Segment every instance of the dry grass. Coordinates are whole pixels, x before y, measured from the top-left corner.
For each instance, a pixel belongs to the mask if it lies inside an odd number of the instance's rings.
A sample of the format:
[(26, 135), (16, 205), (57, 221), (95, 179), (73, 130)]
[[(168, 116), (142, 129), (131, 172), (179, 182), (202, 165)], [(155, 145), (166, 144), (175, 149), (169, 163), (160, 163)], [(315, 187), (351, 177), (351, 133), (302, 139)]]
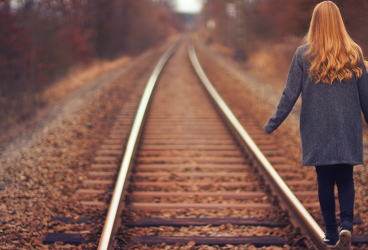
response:
[[(265, 81), (277, 88), (284, 88), (287, 75), (293, 56), (296, 50), (302, 43), (302, 38), (290, 36), (285, 38), (283, 42), (278, 43), (272, 42), (250, 44), (247, 49), (247, 56), (248, 58), (246, 62), (238, 62), (239, 67), (243, 69), (248, 74)], [(212, 44), (208, 45), (212, 50), (226, 58), (232, 58), (234, 48), (226, 46), (215, 40)], [(209, 34), (205, 29), (201, 29), (196, 35), (205, 45)]]
[(78, 67), (74, 68), (62, 79), (52, 85), (45, 90), (42, 95), (44, 102), (49, 103), (61, 100), (69, 93), (74, 90), (86, 83), (102, 75), (110, 72), (120, 67), (129, 62), (131, 58), (126, 56), (125, 56), (113, 61), (95, 61), (90, 65), (86, 67)]
[[(50, 110), (51, 105), (61, 100), (74, 90), (99, 77), (115, 70), (129, 62), (132, 58), (125, 56), (113, 61), (95, 61), (91, 64), (87, 66), (74, 68), (63, 78), (47, 88), (43, 93), (37, 95), (36, 99), (41, 100), (45, 105), (44, 107), (33, 110), (30, 114), (31, 114), (27, 119), (23, 119), (20, 117), (21, 113), (17, 112), (9, 112), (4, 114), (0, 114), (3, 118), (0, 122), (0, 129), (4, 132), (0, 134), (0, 148), (13, 138), (17, 136), (28, 127), (31, 127), (44, 118)], [(27, 103), (33, 103), (30, 97), (26, 92), (23, 96), (24, 100), (29, 102)], [(32, 109), (31, 105), (23, 107), (23, 111), (27, 111), (27, 109)], [(13, 100), (13, 104), (16, 104), (17, 100)], [(5, 101), (0, 99), (0, 103)]]
[(239, 65), (247, 74), (252, 76), (274, 86), (276, 88), (282, 90), (285, 86), (285, 82), (292, 59), (297, 47), (301, 45), (301, 39), (296, 37), (288, 37), (284, 42), (280, 43), (275, 43), (259, 44), (255, 47), (258, 47), (252, 51), (248, 52), (248, 60), (244, 63), (240, 63)]
[(273, 43), (261, 45), (260, 44), (259, 49), (249, 55), (250, 57), (248, 63), (251, 68), (257, 71), (261, 72), (269, 77), (281, 76), (281, 77), (285, 78), (288, 72), (289, 67), (293, 56), (297, 48), (297, 47), (301, 45), (301, 39), (296, 37), (288, 37), (284, 42), (280, 43)]
[(219, 43), (214, 43), (214, 44), (210, 46), (217, 52), (224, 56), (228, 57), (232, 57), (232, 55), (234, 51), (235, 50), (231, 48)]

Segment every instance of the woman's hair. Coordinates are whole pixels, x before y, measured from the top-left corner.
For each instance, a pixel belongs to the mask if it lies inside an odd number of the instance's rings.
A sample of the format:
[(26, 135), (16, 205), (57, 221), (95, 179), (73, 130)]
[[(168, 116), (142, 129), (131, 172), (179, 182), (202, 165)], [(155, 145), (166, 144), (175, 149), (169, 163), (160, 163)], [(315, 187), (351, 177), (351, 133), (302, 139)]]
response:
[(349, 81), (352, 77), (352, 70), (358, 79), (362, 74), (362, 69), (357, 66), (359, 60), (362, 60), (364, 65), (368, 68), (368, 62), (365, 61), (363, 57), (363, 53), (359, 45), (354, 42), (348, 34), (344, 24), (338, 7), (331, 1), (325, 1), (318, 4), (314, 9), (309, 30), (305, 38), (306, 42), (311, 44), (310, 48), (305, 54), (311, 65), (309, 72), (309, 76), (318, 78), (316, 83), (320, 82), (333, 84), (332, 83), (335, 79), (347, 81)]

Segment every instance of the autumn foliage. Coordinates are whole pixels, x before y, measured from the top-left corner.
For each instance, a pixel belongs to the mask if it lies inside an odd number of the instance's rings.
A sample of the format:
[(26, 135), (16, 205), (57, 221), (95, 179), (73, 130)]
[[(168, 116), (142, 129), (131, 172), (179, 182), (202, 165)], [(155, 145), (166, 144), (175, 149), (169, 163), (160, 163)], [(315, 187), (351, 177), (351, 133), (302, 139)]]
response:
[[(304, 36), (308, 30), (312, 13), (315, 6), (322, 1), (318, 0), (266, 0), (256, 8), (262, 14), (263, 18), (267, 18), (267, 23), (269, 23), (273, 29), (272, 33), (279, 39), (289, 34), (297, 36)], [(333, 2), (338, 6), (342, 15), (344, 22), (349, 33), (353, 38), (357, 42), (364, 46), (368, 42), (368, 38), (367, 34), (364, 34), (368, 27), (367, 10), (368, 12), (368, 2), (363, 0), (353, 0), (349, 1), (341, 0), (334, 0)]]
[(114, 59), (124, 54), (130, 55), (139, 53), (167, 38), (174, 27), (178, 29), (183, 28), (177, 16), (171, 10), (165, 1), (137, 0), (28, 0), (20, 1), (0, 0), (0, 127), (5, 127), (33, 115), (36, 109), (43, 105), (42, 91), (56, 80), (65, 75), (72, 66), (88, 64), (95, 59)]
[[(311, 17), (314, 7), (322, 0), (245, 0), (241, 10), (245, 16), (243, 25), (245, 38), (241, 46), (250, 53), (259, 49), (263, 46), (272, 46), (272, 44), (290, 43), (294, 44), (293, 52), (295, 52), (295, 38), (299, 38), (299, 44), (307, 32), (309, 27)], [(239, 29), (238, 20), (230, 20), (226, 14), (226, 4), (238, 2), (231, 0), (208, 0), (205, 5), (201, 14), (202, 24), (211, 19), (216, 21), (216, 29), (212, 31), (212, 36), (219, 42), (231, 47), (240, 46), (235, 42), (238, 34), (237, 30)], [(349, 1), (343, 0), (334, 0), (341, 12), (345, 24), (349, 34), (362, 48), (368, 57), (368, 20), (367, 16), (368, 10), (368, 2), (364, 0), (353, 0)]]

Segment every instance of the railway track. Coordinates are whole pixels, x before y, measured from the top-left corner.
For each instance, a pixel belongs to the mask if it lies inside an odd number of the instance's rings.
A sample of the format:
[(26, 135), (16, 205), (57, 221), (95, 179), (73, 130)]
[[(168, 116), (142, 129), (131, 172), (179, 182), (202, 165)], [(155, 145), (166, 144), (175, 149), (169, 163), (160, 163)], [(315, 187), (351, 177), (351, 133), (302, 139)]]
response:
[[(292, 168), (269, 136), (250, 120), (245, 119), (236, 120), (235, 115), (240, 117), (241, 110), (236, 110), (232, 113), (212, 86), (200, 66), (191, 42), (188, 47), (183, 43), (176, 42), (160, 60), (149, 80), (139, 105), (137, 100), (133, 100), (122, 110), (111, 131), (98, 152), (90, 172), (90, 179), (84, 181), (85, 188), (76, 191), (81, 198), (81, 203), (87, 206), (103, 207), (113, 194), (98, 249), (145, 249), (149, 248), (168, 249), (167, 245), (173, 245), (173, 249), (193, 249), (197, 245), (214, 245), (242, 249), (267, 246), (278, 246), (282, 248), (287, 245), (296, 249), (325, 249), (321, 239), (324, 235), (322, 230), (307, 211), (312, 212), (319, 209), (315, 182)], [(364, 236), (354, 238), (355, 244), (366, 242)], [(48, 242), (60, 240), (60, 235), (50, 235)], [(185, 72), (183, 77), (176, 77), (179, 70)], [(112, 193), (111, 187), (117, 179)], [(357, 217), (356, 223), (361, 223)], [(182, 55), (189, 53), (189, 57)]]
[[(207, 84), (206, 89), (220, 102), (220, 106), (209, 99), (208, 94), (195, 78), (193, 72), (188, 73), (188, 79), (175, 79), (175, 72), (181, 65), (168, 65), (156, 88), (151, 101), (148, 96), (153, 89), (152, 76), (142, 99), (141, 105), (149, 104), (149, 112), (145, 113), (146, 106), (140, 106), (132, 130), (133, 134), (129, 138), (122, 165), (125, 170), (123, 183), (117, 184), (114, 193), (120, 192), (125, 201), (124, 206), (130, 211), (137, 211), (138, 218), (129, 223), (117, 222), (111, 214), (119, 211), (117, 202), (113, 198), (100, 243), (99, 249), (108, 249), (114, 241), (109, 232), (116, 233), (118, 238), (129, 238), (131, 242), (115, 242), (115, 244), (124, 244), (159, 245), (163, 244), (238, 245), (252, 245), (256, 246), (273, 245), (283, 246), (290, 243), (287, 239), (288, 218), (279, 218), (272, 216), (275, 220), (270, 220), (270, 214), (286, 215), (279, 206), (282, 199), (271, 195), (271, 189), (277, 190), (278, 186), (274, 183), (273, 188), (265, 183), (265, 179), (258, 174), (257, 162), (264, 161), (270, 165), (253, 143), (253, 152), (247, 152), (243, 147), (241, 139), (243, 130), (237, 131), (229, 126), (236, 125), (223, 121), (234, 119), (211, 87)], [(222, 210), (226, 211), (243, 210), (257, 213), (256, 217), (240, 218), (221, 218), (213, 217), (201, 218), (210, 213), (205, 210)], [(175, 218), (165, 218), (165, 211), (176, 210), (179, 214), (198, 209), (204, 210), (200, 218), (177, 218), (177, 214), (169, 216)], [(222, 225), (232, 225), (243, 229), (233, 235), (225, 236), (221, 231)], [(199, 232), (191, 236), (176, 236), (175, 231), (185, 230), (195, 226), (199, 227)], [(192, 63), (203, 81), (207, 80), (201, 71), (193, 49), (190, 47)], [(307, 222), (312, 224), (312, 229), (319, 239), (323, 232), (312, 219), (308, 217)], [(220, 232), (213, 237), (210, 232), (203, 234), (203, 227), (209, 227)], [(262, 155), (260, 159), (254, 160), (254, 153)], [(139, 139), (139, 144), (132, 142), (130, 138)], [(130, 192), (122, 191), (123, 186), (128, 187)], [(309, 216), (304, 209), (301, 216)], [(246, 139), (251, 142), (249, 136), (245, 133)], [(274, 182), (283, 183), (280, 178)], [(289, 196), (297, 201), (291, 192)], [(218, 112), (228, 112), (227, 116)], [(266, 150), (271, 151), (275, 149), (270, 147)], [(259, 184), (260, 179), (264, 180), (263, 184)], [(130, 160), (135, 155), (135, 161)], [(131, 166), (132, 174), (128, 171)], [(183, 53), (183, 46), (179, 50)], [(143, 126), (140, 120), (145, 121)], [(157, 230), (165, 232), (160, 234)]]

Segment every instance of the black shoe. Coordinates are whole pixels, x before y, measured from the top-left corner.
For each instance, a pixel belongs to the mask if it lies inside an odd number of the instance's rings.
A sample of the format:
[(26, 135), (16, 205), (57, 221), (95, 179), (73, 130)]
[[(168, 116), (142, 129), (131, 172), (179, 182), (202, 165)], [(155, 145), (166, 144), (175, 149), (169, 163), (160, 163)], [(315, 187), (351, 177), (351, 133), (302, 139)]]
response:
[(345, 229), (344, 229), (340, 231), (339, 236), (339, 240), (336, 245), (336, 250), (350, 250), (351, 246), (351, 239), (352, 235), (350, 231)]
[(325, 245), (329, 248), (335, 248), (336, 245), (338, 241), (338, 239), (328, 239), (327, 240), (326, 235), (322, 240)]

